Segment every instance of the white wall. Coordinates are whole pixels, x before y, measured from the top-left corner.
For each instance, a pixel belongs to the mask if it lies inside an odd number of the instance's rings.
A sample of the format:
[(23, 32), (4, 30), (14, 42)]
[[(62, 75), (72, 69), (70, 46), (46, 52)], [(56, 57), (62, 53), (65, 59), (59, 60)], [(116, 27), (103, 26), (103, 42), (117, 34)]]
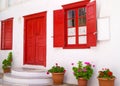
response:
[[(97, 2), (97, 17), (104, 17), (109, 16), (110, 18), (110, 40), (104, 41), (98, 41), (96, 47), (89, 49), (67, 49), (57, 48), (53, 48), (53, 37), (52, 39), (53, 33), (53, 23), (52, 25), (53, 19), (53, 10), (62, 8), (61, 5), (78, 1), (80, 0), (56, 0), (52, 1), (48, 0), (32, 0), (21, 4), (22, 5), (15, 5), (1, 12), (0, 13), (0, 20), (6, 19), (10, 17), (14, 17), (13, 34), (13, 60), (14, 58), (13, 66), (22, 66), (23, 64), (23, 18), (22, 16), (31, 14), (44, 11), (47, 11), (47, 68), (49, 68), (56, 63), (57, 63), (65, 67), (67, 71), (66, 72), (65, 79), (64, 81), (68, 83), (73, 83), (77, 84), (77, 81), (73, 75), (73, 73), (71, 63), (77, 63), (79, 60), (84, 61), (89, 61), (95, 64), (96, 66), (94, 70), (94, 74), (92, 78), (91, 78), (89, 82), (89, 86), (98, 86), (97, 75), (99, 70), (103, 68), (110, 68), (113, 72), (117, 78), (115, 82), (115, 86), (120, 86), (120, 63), (118, 59), (119, 59), (120, 55), (119, 51), (120, 45), (120, 39), (119, 41), (120, 33), (119, 35), (120, 30), (120, 26), (119, 21), (120, 17), (120, 13), (118, 9), (119, 7), (120, 9), (119, 0), (96, 0)], [(0, 54), (0, 61), (7, 56), (8, 52), (9, 51), (2, 51), (1, 49)]]

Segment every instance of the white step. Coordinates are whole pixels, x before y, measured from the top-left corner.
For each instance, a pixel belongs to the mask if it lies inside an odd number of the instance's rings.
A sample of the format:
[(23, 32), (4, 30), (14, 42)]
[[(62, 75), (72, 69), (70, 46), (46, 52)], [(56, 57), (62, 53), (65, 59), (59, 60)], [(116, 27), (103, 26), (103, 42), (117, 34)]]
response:
[(44, 76), (48, 76), (47, 73), (48, 72), (44, 69), (40, 69), (32, 68), (12, 68), (11, 73), (13, 75), (17, 76), (30, 77), (37, 77)]
[(24, 68), (13, 68), (11, 72), (12, 73), (8, 73), (4, 74), (3, 79), (4, 82), (12, 83), (21, 84), (31, 84), (43, 86), (44, 85), (52, 85), (52, 80), (51, 76), (46, 74), (46, 70), (38, 69)]

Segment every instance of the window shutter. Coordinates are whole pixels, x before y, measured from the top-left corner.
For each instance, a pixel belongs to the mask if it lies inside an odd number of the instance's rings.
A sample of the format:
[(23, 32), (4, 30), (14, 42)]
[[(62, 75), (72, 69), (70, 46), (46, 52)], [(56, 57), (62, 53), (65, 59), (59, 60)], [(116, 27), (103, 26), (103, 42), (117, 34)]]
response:
[(6, 50), (11, 49), (12, 49), (12, 31), (13, 23), (13, 19), (11, 18), (12, 19), (8, 19), (2, 22), (2, 47), (1, 45), (2, 49)]
[(87, 20), (87, 33), (88, 37), (87, 35), (88, 39), (87, 37), (88, 45), (89, 46), (96, 46), (97, 35), (96, 28), (96, 1), (95, 1), (88, 3), (86, 7), (86, 11), (87, 15), (86, 14)]
[(53, 22), (54, 26), (53, 24), (54, 28), (54, 33), (53, 31), (54, 34), (53, 39), (54, 43), (54, 47), (63, 47), (64, 45), (64, 10), (55, 10), (54, 13), (54, 24)]
[(3, 20), (1, 23), (1, 50), (4, 49), (4, 30), (5, 22)]

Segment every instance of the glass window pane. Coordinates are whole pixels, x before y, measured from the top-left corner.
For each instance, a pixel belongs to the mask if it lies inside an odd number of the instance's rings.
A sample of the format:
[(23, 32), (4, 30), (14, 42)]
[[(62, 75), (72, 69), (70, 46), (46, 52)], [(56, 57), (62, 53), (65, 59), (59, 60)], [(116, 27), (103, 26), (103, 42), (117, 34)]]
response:
[(68, 22), (68, 27), (74, 27), (75, 25), (75, 20), (73, 19), (69, 19)]
[(78, 22), (79, 20), (79, 26), (84, 25), (86, 25), (86, 17), (82, 17), (84, 18), (79, 18)]
[(76, 44), (76, 38), (74, 37), (68, 37), (68, 44)]
[(86, 35), (87, 34), (87, 30), (86, 26), (81, 26), (83, 27), (79, 27), (79, 35)]
[(76, 32), (75, 28), (68, 28), (68, 36), (72, 36), (76, 34)]
[(70, 10), (69, 12), (68, 10), (68, 18), (74, 18), (75, 16), (75, 11), (74, 10)]
[(79, 8), (79, 16), (81, 16), (86, 15), (86, 11), (85, 8)]
[(79, 36), (79, 44), (87, 44), (87, 37), (85, 36)]

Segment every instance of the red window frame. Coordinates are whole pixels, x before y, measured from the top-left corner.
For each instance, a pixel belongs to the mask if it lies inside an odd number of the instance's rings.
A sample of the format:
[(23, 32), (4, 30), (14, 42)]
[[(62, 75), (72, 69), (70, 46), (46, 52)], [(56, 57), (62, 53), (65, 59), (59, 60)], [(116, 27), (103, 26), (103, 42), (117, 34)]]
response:
[[(88, 43), (84, 44), (79, 44), (79, 37), (82, 36), (87, 36), (87, 34), (85, 35), (86, 34), (79, 35), (79, 31), (78, 33), (79, 27), (78, 29), (79, 25), (79, 18), (82, 16), (79, 16), (79, 12), (78, 14), (79, 8), (82, 8), (86, 6), (81, 6), (83, 7), (78, 7), (73, 9), (70, 9), (66, 10), (66, 11), (65, 15), (66, 13), (65, 17), (66, 16), (65, 18), (66, 22), (65, 20), (66, 25), (65, 23), (66, 27), (65, 29), (66, 35), (65, 36), (65, 40), (66, 44), (65, 42), (66, 46), (65, 44), (64, 48), (88, 48), (90, 47), (86, 44)], [(72, 27), (69, 27), (68, 22), (68, 21), (70, 18), (69, 19), (67, 14), (69, 10), (70, 12), (70, 10), (74, 10), (75, 14), (75, 19), (74, 17), (75, 23), (76, 24)], [(68, 29), (70, 29), (71, 28), (75, 28), (75, 31), (76, 35), (70, 36), (68, 36)], [(75, 41), (76, 39), (75, 44), (68, 44), (68, 37), (75, 37)], [(84, 25), (80, 25), (83, 26), (84, 26)], [(72, 19), (73, 19), (73, 18), (72, 17)], [(85, 25), (85, 26), (86, 26), (87, 25)]]
[[(90, 2), (88, 1), (90, 0), (87, 0), (83, 1), (72, 3), (65, 5), (63, 5), (63, 9), (59, 10), (55, 10), (54, 13), (54, 37), (53, 35), (54, 39), (54, 47), (60, 47), (73, 49), (76, 48), (74, 49), (85, 48), (89, 48), (93, 46), (96, 46), (96, 41), (97, 37), (96, 30), (96, 1)], [(78, 20), (81, 16), (79, 18), (78, 10), (79, 8), (83, 8), (84, 6), (86, 9), (86, 23), (85, 27), (86, 32), (81, 34), (80, 34), (78, 30), (80, 30), (78, 22)], [(73, 21), (69, 21), (71, 23), (70, 26), (71, 26), (75, 23), (72, 22), (75, 20), (76, 24), (74, 25), (76, 26), (74, 30), (74, 32), (71, 36), (71, 34), (68, 35), (68, 25), (68, 20), (72, 20)], [(74, 18), (68, 18), (67, 13), (70, 9), (71, 11), (73, 8), (76, 12), (76, 18), (73, 20), (72, 19)], [(80, 37), (79, 39), (80, 36), (87, 36), (83, 38), (87, 38), (86, 39), (83, 43), (79, 41)], [(69, 35), (71, 38), (74, 37), (76, 37), (72, 39), (72, 44), (71, 42), (70, 44), (71, 39), (70, 40), (68, 44), (68, 39)], [(69, 27), (71, 28), (73, 27), (71, 27)], [(75, 40), (76, 39), (78, 40)]]
[(12, 39), (13, 25), (13, 18), (11, 18), (1, 21), (1, 50), (11, 50), (12, 48)]
[[(88, 30), (88, 23), (87, 23), (89, 20), (88, 21), (87, 16), (89, 19), (88, 14), (88, 7), (90, 3), (90, 6), (96, 3), (95, 1), (91, 2), (88, 1), (90, 0), (86, 0), (86, 1), (77, 2), (65, 5), (63, 5), (63, 8), (65, 12), (65, 32), (66, 32), (64, 41), (66, 45), (65, 44), (64, 48), (72, 48), (70, 49), (79, 48), (90, 48), (91, 46), (93, 45), (88, 42), (91, 42), (88, 40), (90, 40), (92, 36), (90, 38), (89, 32), (90, 34), (90, 30)], [(68, 44), (68, 25), (67, 20), (68, 22), (67, 16), (68, 18), (67, 12), (70, 10), (75, 10), (75, 26), (74, 24), (75, 28), (76, 31), (74, 32), (76, 33), (75, 36), (75, 44)], [(79, 31), (79, 21), (78, 21), (80, 17), (79, 16), (79, 8), (85, 8), (86, 10), (86, 24), (85, 26), (87, 27), (87, 33), (85, 34), (80, 35), (78, 31)], [(86, 42), (88, 43), (83, 44), (79, 44), (79, 37), (82, 36), (86, 36)], [(94, 38), (93, 41), (96, 41), (96, 38)], [(96, 15), (96, 10), (95, 12), (94, 10), (95, 14), (93, 15)], [(94, 45), (92, 46), (96, 46), (96, 44), (92, 44)]]

